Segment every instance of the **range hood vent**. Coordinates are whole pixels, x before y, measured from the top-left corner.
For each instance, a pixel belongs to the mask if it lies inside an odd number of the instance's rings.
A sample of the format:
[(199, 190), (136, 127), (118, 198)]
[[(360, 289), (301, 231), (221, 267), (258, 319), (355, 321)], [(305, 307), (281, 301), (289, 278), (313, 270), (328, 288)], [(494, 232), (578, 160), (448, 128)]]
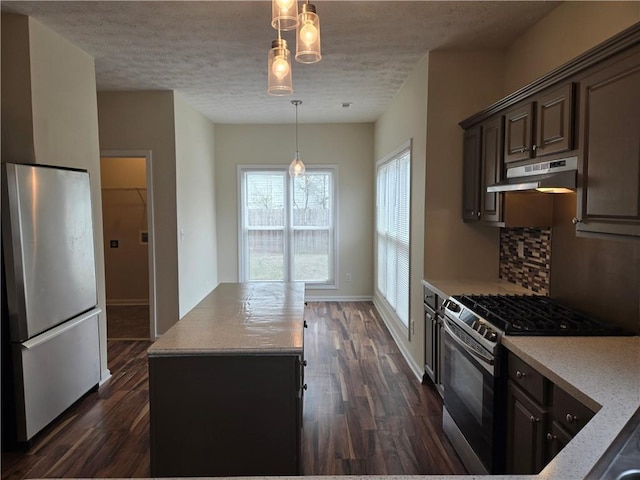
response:
[(521, 191), (535, 190), (543, 192), (556, 193), (566, 193), (576, 189), (577, 164), (578, 160), (577, 156), (510, 168), (507, 169), (506, 179), (487, 187), (487, 192), (498, 192)]

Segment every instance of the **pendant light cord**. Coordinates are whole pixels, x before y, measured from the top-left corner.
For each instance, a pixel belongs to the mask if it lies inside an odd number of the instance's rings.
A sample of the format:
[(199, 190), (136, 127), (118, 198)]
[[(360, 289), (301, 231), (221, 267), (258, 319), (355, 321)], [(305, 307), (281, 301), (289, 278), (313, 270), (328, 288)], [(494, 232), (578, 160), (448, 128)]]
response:
[(296, 152), (299, 152), (298, 145), (298, 103), (295, 104), (296, 110), (296, 124), (295, 128), (296, 138)]

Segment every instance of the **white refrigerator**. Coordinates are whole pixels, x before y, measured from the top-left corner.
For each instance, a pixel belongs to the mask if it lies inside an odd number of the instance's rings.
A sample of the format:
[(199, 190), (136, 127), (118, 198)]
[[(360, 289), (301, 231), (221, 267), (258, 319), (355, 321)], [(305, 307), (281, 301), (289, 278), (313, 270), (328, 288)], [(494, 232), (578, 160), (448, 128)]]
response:
[[(9, 366), (3, 364), (3, 429), (9, 425), (17, 442), (27, 442), (77, 400), (98, 384), (100, 377), (100, 360), (98, 320), (101, 311), (97, 306), (96, 276), (89, 176), (86, 171), (45, 166), (7, 163), (3, 165), (2, 188), (2, 245), (4, 264), (4, 294), (6, 299), (2, 311), (3, 349), (10, 350)], [(7, 439), (7, 432), (3, 430), (3, 438)]]

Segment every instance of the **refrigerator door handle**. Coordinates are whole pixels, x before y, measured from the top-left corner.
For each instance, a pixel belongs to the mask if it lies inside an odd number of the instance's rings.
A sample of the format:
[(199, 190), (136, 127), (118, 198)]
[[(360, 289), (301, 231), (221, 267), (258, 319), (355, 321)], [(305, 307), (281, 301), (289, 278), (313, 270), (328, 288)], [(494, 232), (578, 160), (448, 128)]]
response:
[(88, 319), (102, 312), (102, 308), (96, 307), (58, 326), (35, 337), (22, 343), (21, 345), (24, 349), (28, 350), (32, 349), (69, 330)]

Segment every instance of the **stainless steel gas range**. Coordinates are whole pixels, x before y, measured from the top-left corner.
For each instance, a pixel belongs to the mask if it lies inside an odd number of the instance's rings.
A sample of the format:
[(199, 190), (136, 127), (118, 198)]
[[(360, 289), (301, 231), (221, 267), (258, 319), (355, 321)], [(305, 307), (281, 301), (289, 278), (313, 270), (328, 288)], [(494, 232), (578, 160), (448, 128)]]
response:
[(462, 295), (450, 297), (443, 306), (444, 350), (444, 372), (443, 377), (444, 395), (443, 426), (445, 431), (469, 472), (473, 474), (494, 474), (505, 473), (505, 454), (506, 360), (501, 343), (503, 335), (574, 336), (594, 335), (598, 336), (623, 335), (627, 332), (568, 308), (545, 296), (501, 295)]

